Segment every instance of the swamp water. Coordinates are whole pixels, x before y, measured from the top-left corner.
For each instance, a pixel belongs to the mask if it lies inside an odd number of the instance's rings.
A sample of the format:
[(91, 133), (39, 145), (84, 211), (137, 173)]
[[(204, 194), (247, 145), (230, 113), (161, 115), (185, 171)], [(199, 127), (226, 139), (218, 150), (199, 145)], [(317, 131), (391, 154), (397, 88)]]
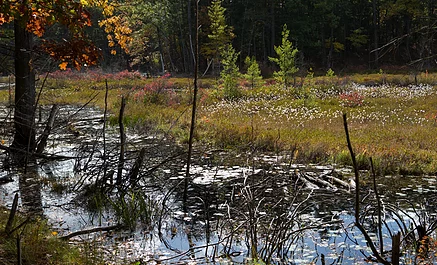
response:
[[(370, 253), (362, 234), (353, 224), (354, 193), (345, 189), (307, 188), (300, 179), (305, 173), (313, 176), (336, 175), (347, 181), (352, 177), (350, 168), (337, 169), (332, 166), (290, 164), (290, 156), (231, 154), (218, 150), (214, 151), (206, 150), (195, 153), (194, 163), (190, 171), (192, 176), (188, 186), (188, 199), (184, 208), (183, 201), (185, 168), (184, 163), (185, 155), (168, 141), (158, 136), (127, 135), (126, 162), (122, 174), (128, 175), (139, 149), (144, 147), (146, 151), (144, 163), (133, 191), (126, 191), (124, 208), (113, 204), (112, 209), (92, 206), (92, 200), (83, 200), (82, 189), (110, 170), (117, 170), (118, 133), (117, 128), (107, 127), (104, 140), (102, 130), (103, 113), (96, 109), (65, 106), (60, 108), (60, 114), (48, 144), (47, 153), (71, 157), (67, 159), (40, 160), (24, 174), (16, 171), (4, 164), (0, 177), (10, 176), (14, 181), (0, 185), (0, 203), (10, 207), (15, 193), (20, 194), (20, 210), (43, 214), (60, 236), (79, 230), (100, 226), (110, 226), (129, 219), (135, 226), (117, 231), (92, 233), (71, 238), (72, 243), (90, 242), (97, 248), (109, 264), (124, 264), (138, 261), (144, 264), (235, 264), (248, 262), (254, 255), (277, 264), (366, 264), (365, 259)], [(411, 225), (431, 224), (436, 220), (435, 208), (437, 190), (435, 177), (397, 177), (385, 176), (377, 180), (383, 206), (383, 234), (386, 251), (391, 249), (391, 235), (399, 231), (406, 234)], [(362, 221), (373, 240), (377, 242), (376, 216), (372, 190), (366, 186), (362, 192)], [(411, 249), (403, 249), (402, 264), (413, 264), (415, 255)], [(10, 122), (8, 109), (2, 107), (0, 114), (5, 125)], [(370, 187), (371, 179), (364, 173), (362, 181)], [(45, 120), (49, 114), (43, 110), (41, 119)], [(121, 191), (113, 190), (111, 196), (116, 196)], [(3, 135), (10, 135), (4, 128)]]

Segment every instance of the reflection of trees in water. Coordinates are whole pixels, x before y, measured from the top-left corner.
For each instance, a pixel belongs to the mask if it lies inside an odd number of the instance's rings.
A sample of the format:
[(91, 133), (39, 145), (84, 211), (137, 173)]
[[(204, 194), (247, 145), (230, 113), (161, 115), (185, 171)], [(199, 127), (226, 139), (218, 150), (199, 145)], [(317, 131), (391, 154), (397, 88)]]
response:
[(19, 186), (21, 198), (22, 206), (24, 211), (33, 214), (42, 215), (43, 213), (41, 190), (41, 184), (37, 170), (35, 166), (28, 166), (26, 172), (19, 173)]

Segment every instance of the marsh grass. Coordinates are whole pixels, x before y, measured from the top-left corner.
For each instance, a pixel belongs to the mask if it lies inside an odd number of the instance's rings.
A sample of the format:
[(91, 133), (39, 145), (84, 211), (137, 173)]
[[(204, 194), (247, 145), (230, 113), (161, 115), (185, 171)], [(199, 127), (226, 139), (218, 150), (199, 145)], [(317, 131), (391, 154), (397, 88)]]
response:
[[(391, 74), (381, 71), (375, 74), (342, 76), (297, 78), (296, 87), (285, 90), (270, 80), (264, 80), (261, 86), (254, 88), (243, 87), (241, 97), (230, 101), (225, 100), (213, 79), (203, 79), (199, 82), (201, 90), (195, 139), (199, 144), (212, 144), (220, 148), (233, 149), (244, 151), (267, 151), (279, 153), (294, 148), (298, 149), (297, 161), (350, 164), (343, 154), (346, 149), (342, 128), (341, 117), (344, 112), (348, 113), (350, 126), (354, 132), (356, 152), (366, 158), (372, 156), (383, 172), (408, 174), (435, 173), (437, 169), (437, 141), (433, 141), (437, 131), (437, 94), (434, 86), (437, 82), (437, 73), (403, 74)], [(88, 75), (72, 73), (50, 77), (41, 97), (41, 104), (84, 104), (91, 100), (90, 104), (104, 108), (105, 79), (109, 87), (108, 109), (115, 115), (110, 116), (111, 123), (115, 125), (122, 95), (128, 98), (124, 121), (127, 126), (139, 129), (142, 133), (161, 132), (183, 144), (188, 138), (190, 100), (192, 79), (168, 77), (165, 81), (159, 78), (146, 78), (135, 73), (123, 72), (119, 74), (88, 73)], [(159, 88), (149, 90), (156, 94), (155, 101), (145, 96), (139, 97), (138, 92), (147, 88)], [(6, 103), (8, 97), (7, 90), (0, 92), (0, 99)]]

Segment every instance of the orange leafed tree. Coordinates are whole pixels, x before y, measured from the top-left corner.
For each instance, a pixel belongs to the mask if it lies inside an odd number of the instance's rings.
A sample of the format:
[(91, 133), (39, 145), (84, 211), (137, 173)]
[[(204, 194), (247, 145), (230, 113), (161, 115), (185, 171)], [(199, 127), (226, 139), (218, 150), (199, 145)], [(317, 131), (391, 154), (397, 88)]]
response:
[(6, 0), (0, 0), (0, 24), (11, 22), (18, 23), (21, 28), (29, 33), (38, 37), (43, 37), (46, 29), (53, 24), (58, 23), (68, 28), (71, 35), (70, 40), (51, 41), (43, 41), (43, 45), (40, 48), (55, 59), (60, 61), (60, 67), (63, 68), (70, 64), (79, 69), (83, 64), (92, 65), (96, 64), (100, 54), (99, 49), (90, 41), (86, 37), (84, 33), (84, 28), (91, 26), (91, 19), (90, 14), (85, 8), (93, 3), (83, 1), (67, 0)]
[[(59, 67), (64, 70), (69, 65), (79, 69), (83, 64), (92, 65), (96, 64), (100, 55), (100, 50), (85, 36), (84, 28), (91, 26), (90, 14), (86, 9), (92, 6), (102, 7), (103, 14), (111, 16), (115, 5), (107, 0), (0, 0), (0, 26), (6, 23), (14, 23), (15, 51), (14, 55), (15, 73), (15, 100), (14, 121), (15, 131), (14, 140), (10, 148), (18, 154), (29, 154), (35, 150), (36, 144), (34, 127), (35, 111), (35, 71), (32, 62), (33, 54), (43, 51), (60, 62)], [(59, 24), (67, 28), (70, 34), (70, 39), (54, 40), (44, 40), (44, 34), (47, 28), (55, 24)], [(34, 38), (40, 38), (43, 44), (36, 48), (33, 42)]]

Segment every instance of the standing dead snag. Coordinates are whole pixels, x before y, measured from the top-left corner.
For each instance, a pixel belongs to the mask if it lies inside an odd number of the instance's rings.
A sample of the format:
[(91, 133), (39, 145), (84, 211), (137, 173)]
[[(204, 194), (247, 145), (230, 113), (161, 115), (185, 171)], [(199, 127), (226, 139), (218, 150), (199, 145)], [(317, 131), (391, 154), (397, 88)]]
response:
[(121, 100), (121, 105), (120, 109), (118, 123), (119, 121), (120, 141), (120, 150), (118, 166), (117, 177), (117, 185), (121, 185), (122, 181), (122, 176), (124, 164), (124, 157), (126, 137), (125, 132), (123, 121), (125, 105), (126, 105), (126, 101), (124, 95)]
[(47, 141), (54, 123), (57, 113), (59, 109), (58, 105), (54, 104), (56, 105), (53, 105), (48, 119), (46, 125), (46, 126), (42, 134), (39, 139), (36, 151), (36, 153), (41, 154), (44, 150), (47, 144)]
[(138, 176), (141, 168), (143, 164), (146, 152), (146, 148), (142, 148), (137, 158), (128, 175), (129, 179), (131, 185), (135, 184), (137, 181)]
[(199, 0), (196, 3), (196, 32), (195, 55), (194, 80), (194, 86), (192, 106), (192, 110), (190, 130), (189, 136), (188, 147), (187, 164), (184, 184), (183, 205), (186, 209), (186, 204), (188, 197), (188, 184), (190, 176), (190, 170), (192, 151), (193, 141), (195, 128), (196, 116), (197, 105), (198, 83), (198, 74), (199, 52), (199, 20), (198, 18)]
[(365, 229), (360, 222), (359, 218), (360, 212), (360, 190), (359, 173), (355, 155), (352, 146), (350, 139), (348, 128), (347, 120), (347, 116), (344, 112), (343, 116), (344, 128), (346, 136), (347, 144), (351, 156), (354, 172), (356, 185), (355, 194), (355, 224), (363, 235), (368, 245), (371, 249), (373, 254), (377, 260), (379, 262), (385, 265), (390, 265), (393, 263), (388, 262), (385, 258), (381, 256), (384, 253), (379, 253), (374, 243), (369, 235)]
[(8, 220), (5, 228), (5, 232), (6, 234), (10, 234), (15, 216), (16, 212), (17, 212), (18, 202), (18, 194), (16, 193), (14, 197), (13, 203), (12, 206)]

